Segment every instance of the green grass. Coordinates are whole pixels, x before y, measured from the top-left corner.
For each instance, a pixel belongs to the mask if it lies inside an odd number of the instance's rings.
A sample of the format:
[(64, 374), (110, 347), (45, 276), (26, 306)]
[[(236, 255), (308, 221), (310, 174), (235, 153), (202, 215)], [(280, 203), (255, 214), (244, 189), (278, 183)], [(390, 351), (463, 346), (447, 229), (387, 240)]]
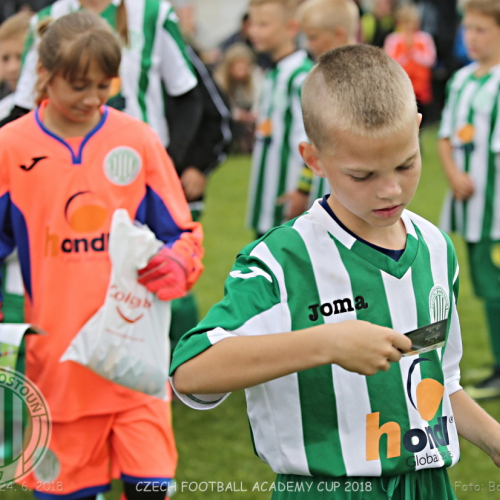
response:
[[(194, 411), (177, 402), (173, 407), (174, 424), (179, 453), (177, 480), (179, 488), (184, 485), (184, 491), (177, 493), (176, 498), (194, 500), (209, 498), (246, 500), (269, 499), (271, 494), (252, 490), (256, 483), (272, 482), (275, 474), (253, 454), (245, 408), (244, 395), (240, 392), (233, 395), (219, 407), (210, 411)], [(244, 228), (244, 217), (250, 165), (250, 157), (233, 157), (215, 172), (209, 181), (206, 212), (202, 220), (205, 232), (205, 273), (195, 288), (202, 315), (223, 296), (223, 283), (239, 250), (252, 239), (252, 233)], [(454, 238), (461, 268), (459, 308), (462, 327), (464, 350), (462, 369), (464, 373), (473, 368), (490, 366), (492, 360), (487, 337), (481, 303), (473, 297), (463, 243), (460, 239)], [(500, 486), (500, 472), (483, 452), (462, 440), (462, 457), (459, 463), (449, 471), (452, 484), (460, 483), (455, 491), (459, 500), (482, 500), (500, 498), (500, 493), (489, 493), (489, 482)], [(438, 163), (434, 128), (422, 133), (424, 167), (419, 188), (410, 209), (437, 224), (446, 186), (445, 180)], [(224, 489), (230, 488), (234, 491), (212, 492), (190, 491), (187, 485), (209, 481), (222, 483)], [(484, 408), (498, 420), (500, 416), (500, 399), (483, 404)], [(7, 500), (23, 500), (31, 497), (29, 493), (0, 493), (0, 498)], [(112, 492), (106, 495), (107, 500), (119, 500), (120, 483), (114, 483)]]

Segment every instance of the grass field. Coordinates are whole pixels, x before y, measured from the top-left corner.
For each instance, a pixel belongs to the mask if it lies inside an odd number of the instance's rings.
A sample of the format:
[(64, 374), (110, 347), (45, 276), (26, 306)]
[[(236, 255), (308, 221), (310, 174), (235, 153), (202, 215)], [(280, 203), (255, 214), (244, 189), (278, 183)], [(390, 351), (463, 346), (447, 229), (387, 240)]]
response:
[[(271, 494), (255, 489), (267, 489), (275, 476), (253, 453), (245, 408), (244, 395), (240, 392), (234, 394), (222, 405), (212, 411), (194, 411), (177, 402), (173, 406), (174, 424), (179, 452), (179, 464), (177, 478), (178, 490), (175, 498), (194, 500), (210, 498), (221, 500), (246, 500), (269, 499)], [(232, 157), (212, 175), (208, 188), (206, 212), (202, 220), (205, 232), (205, 273), (195, 288), (202, 315), (223, 296), (223, 284), (238, 251), (252, 239), (252, 233), (243, 227), (250, 162), (249, 157)], [(459, 308), (464, 344), (462, 371), (466, 374), (472, 369), (490, 366), (491, 359), (481, 305), (473, 296), (462, 241), (454, 238), (461, 268)], [(459, 500), (485, 500), (500, 498), (500, 470), (496, 468), (484, 453), (462, 440), (462, 460), (449, 472)], [(446, 187), (437, 159), (434, 128), (423, 132), (422, 136), (424, 168), (418, 192), (410, 208), (436, 224)], [(500, 399), (483, 404), (484, 408), (498, 420), (500, 416)], [(30, 493), (8, 492), (0, 493), (1, 500), (31, 499)], [(118, 500), (120, 488), (119, 483), (114, 483), (112, 492), (106, 495), (107, 500)], [(200, 492), (196, 485), (207, 481), (208, 492)], [(489, 490), (491, 484), (499, 488), (495, 494)]]

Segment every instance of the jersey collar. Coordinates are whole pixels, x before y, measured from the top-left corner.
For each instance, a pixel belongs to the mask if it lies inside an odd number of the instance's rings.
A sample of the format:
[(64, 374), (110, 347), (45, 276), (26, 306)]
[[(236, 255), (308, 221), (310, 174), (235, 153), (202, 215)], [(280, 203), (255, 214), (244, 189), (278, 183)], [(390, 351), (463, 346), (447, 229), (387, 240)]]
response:
[(405, 249), (400, 259), (397, 261), (357, 239), (348, 232), (335, 221), (324, 209), (319, 202), (321, 200), (316, 200), (309, 212), (315, 221), (326, 229), (332, 238), (338, 241), (344, 246), (356, 254), (371, 265), (400, 280), (406, 273), (414, 261), (417, 254), (419, 242), (417, 233), (407, 211), (403, 211), (402, 218), (407, 233)]
[(49, 100), (44, 100), (41, 104), (35, 111), (35, 119), (38, 125), (44, 133), (45, 133), (65, 146), (71, 154), (72, 164), (77, 165), (82, 164), (83, 156), (83, 150), (85, 146), (91, 138), (93, 136), (103, 127), (108, 115), (108, 108), (106, 105), (102, 106), (101, 111), (102, 115), (100, 120), (96, 126), (92, 130), (87, 133), (83, 139), (77, 152), (75, 152), (69, 143), (63, 138), (48, 129), (43, 123), (43, 114), (48, 101)]

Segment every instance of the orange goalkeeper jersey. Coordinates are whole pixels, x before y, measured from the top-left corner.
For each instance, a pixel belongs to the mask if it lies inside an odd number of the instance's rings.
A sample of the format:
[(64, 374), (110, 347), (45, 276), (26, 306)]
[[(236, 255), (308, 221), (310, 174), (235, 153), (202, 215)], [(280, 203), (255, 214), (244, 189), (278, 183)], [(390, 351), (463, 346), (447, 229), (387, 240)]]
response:
[(148, 225), (160, 240), (170, 246), (181, 239), (191, 247), (195, 258), (201, 259), (202, 226), (193, 222), (176, 172), (158, 137), (148, 125), (111, 108), (103, 107), (100, 123), (83, 138), (65, 140), (48, 130), (43, 124), (43, 112), (46, 102), (41, 107), (0, 130), (0, 259), (5, 258), (17, 245), (27, 297), (27, 320), (48, 332), (48, 336), (32, 336), (27, 339), (27, 375), (40, 389), (48, 401), (54, 421), (70, 421), (86, 415), (102, 414), (125, 410), (149, 402), (151, 397), (109, 382), (77, 363), (59, 360), (78, 331), (103, 304), (110, 277), (111, 266), (108, 254), (109, 229), (113, 212), (118, 208), (126, 208), (131, 218)]

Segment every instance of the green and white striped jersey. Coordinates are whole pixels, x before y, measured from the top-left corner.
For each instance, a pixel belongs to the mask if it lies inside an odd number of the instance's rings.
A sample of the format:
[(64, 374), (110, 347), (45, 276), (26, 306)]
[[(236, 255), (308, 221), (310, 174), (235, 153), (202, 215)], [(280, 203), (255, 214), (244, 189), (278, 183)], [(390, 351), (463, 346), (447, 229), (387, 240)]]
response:
[[(196, 86), (197, 81), (187, 54), (177, 22), (177, 17), (170, 3), (164, 0), (125, 0), (129, 43), (122, 51), (122, 59), (120, 69), (121, 96), (125, 102), (122, 111), (149, 124), (157, 133), (165, 146), (169, 145), (169, 134), (165, 111), (164, 91), (173, 96), (182, 95)], [(58, 0), (33, 17), (25, 51), (23, 66), (15, 97), (15, 103), (19, 106), (29, 109), (33, 108), (35, 99), (36, 69), (38, 59), (37, 48), (38, 40), (35, 35), (39, 21), (47, 17), (54, 19), (82, 9), (79, 0)], [(116, 12), (121, 0), (112, 0), (111, 4), (100, 15), (115, 29)]]
[(448, 92), (438, 137), (450, 139), (453, 149), (453, 155), (457, 168), (468, 173), (471, 177), (474, 184), (474, 194), (464, 202), (453, 199), (451, 192), (447, 196), (441, 219), (441, 227), (446, 230), (460, 232), (469, 243), (487, 239), (500, 240), (500, 176), (498, 172), (500, 165), (498, 155), (500, 151), (500, 124), (498, 118), (498, 107), (500, 95), (500, 65), (493, 67), (488, 74), (478, 78), (474, 74), (478, 67), (478, 63), (473, 63), (456, 72), (448, 84)]
[[(183, 337), (174, 353), (171, 374), (181, 364), (228, 337), (282, 333), (322, 324), (357, 319), (392, 328), (403, 333), (448, 318), (447, 338), (444, 347), (424, 354), (405, 357), (398, 363), (392, 363), (390, 370), (367, 377), (347, 371), (337, 365), (327, 365), (282, 377), (246, 390), (248, 412), (256, 454), (277, 473), (322, 476), (373, 476), (402, 474), (417, 469), (450, 466), (459, 460), (459, 444), (449, 396), (460, 388), (461, 337), (456, 305), (458, 267), (454, 249), (448, 237), (429, 222), (406, 210), (402, 216), (407, 232), (406, 248), (398, 262), (360, 241), (347, 232), (316, 202), (309, 212), (271, 231), (241, 252), (225, 284), (225, 296), (197, 327)], [(227, 395), (179, 395), (192, 408), (207, 409), (219, 404)]]
[(284, 206), (277, 203), (278, 198), (288, 191), (295, 190), (304, 164), (298, 150), (298, 143), (307, 140), (303, 124), (300, 96), (303, 81), (314, 65), (305, 51), (299, 50), (279, 61), (276, 68), (267, 72), (262, 86), (256, 131), (256, 140), (253, 153), (247, 224), (258, 233), (264, 233), (273, 227), (284, 223)]

